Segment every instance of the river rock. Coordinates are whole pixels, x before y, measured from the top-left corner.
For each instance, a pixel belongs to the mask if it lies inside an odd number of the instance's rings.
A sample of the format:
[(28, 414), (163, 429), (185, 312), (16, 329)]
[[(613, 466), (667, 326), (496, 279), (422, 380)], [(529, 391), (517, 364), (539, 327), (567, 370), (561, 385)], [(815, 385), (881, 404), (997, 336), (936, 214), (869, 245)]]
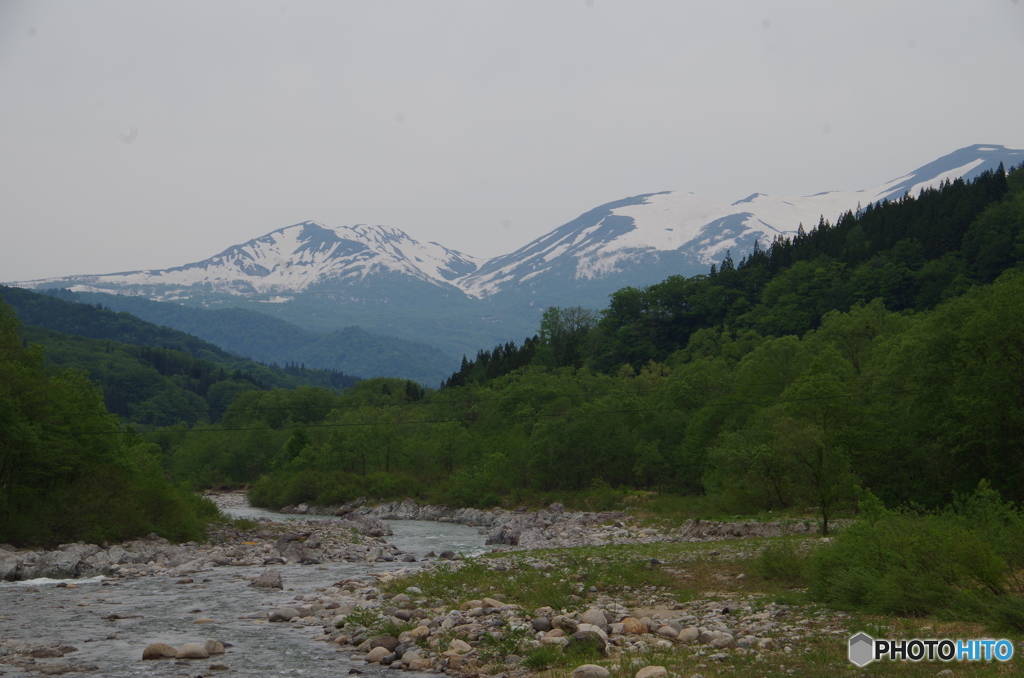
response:
[(590, 608), (580, 615), (578, 619), (579, 623), (585, 623), (599, 626), (603, 626), (608, 623), (604, 612), (596, 608)]
[(682, 629), (679, 633), (677, 637), (678, 640), (685, 643), (691, 643), (699, 639), (700, 633), (699, 629), (693, 626)]
[(550, 631), (552, 627), (550, 619), (546, 617), (537, 617), (531, 621), (531, 626), (535, 632), (545, 632)]
[(279, 608), (270, 613), (268, 620), (271, 622), (287, 622), (296, 617), (302, 617), (296, 608), (292, 607), (290, 608)]
[(419, 650), (409, 650), (403, 655), (402, 660), (409, 670), (416, 671), (424, 671), (432, 668), (432, 662), (421, 655)]
[(224, 645), (220, 642), (214, 639), (207, 639), (204, 644), (204, 647), (210, 655), (221, 654), (225, 653)]
[(622, 620), (623, 630), (624, 633), (630, 635), (639, 635), (649, 632), (646, 624), (633, 617), (627, 617)]
[(254, 587), (283, 589), (283, 584), (281, 575), (278, 570), (268, 568), (263, 572), (249, 585)]
[(166, 658), (175, 658), (177, 655), (177, 650), (173, 647), (165, 643), (154, 643), (149, 645), (143, 650), (142, 660), (154, 660)]
[(457, 638), (451, 641), (449, 645), (449, 650), (444, 654), (464, 654), (472, 651), (472, 647), (466, 642)]
[(0, 581), (13, 581), (18, 579), (18, 571), (22, 564), (22, 557), (18, 554), (7, 551), (0, 550)]
[(397, 638), (387, 635), (380, 635), (370, 639), (369, 646), (372, 649), (380, 647), (383, 647), (387, 649), (389, 653), (396, 651), (394, 650), (401, 644)]
[(176, 658), (183, 659), (206, 659), (210, 656), (203, 643), (194, 642), (190, 642), (182, 645), (177, 651)]
[(366, 654), (365, 659), (366, 663), (379, 663), (386, 657), (391, 654), (391, 651), (384, 647), (374, 647)]
[(714, 637), (711, 642), (712, 646), (717, 649), (723, 649), (733, 647), (735, 646), (734, 636), (726, 633), (713, 632)]
[(590, 664), (586, 664), (577, 667), (572, 673), (572, 678), (609, 678), (610, 672), (605, 668), (598, 665)]

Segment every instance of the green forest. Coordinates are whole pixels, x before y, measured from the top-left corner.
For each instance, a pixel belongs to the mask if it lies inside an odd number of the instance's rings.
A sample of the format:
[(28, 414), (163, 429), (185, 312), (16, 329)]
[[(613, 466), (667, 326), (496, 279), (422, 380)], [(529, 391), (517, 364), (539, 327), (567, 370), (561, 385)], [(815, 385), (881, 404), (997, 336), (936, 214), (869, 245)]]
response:
[(337, 503), (363, 495), (379, 498), (419, 497), (428, 501), (477, 506), (619, 495), (630, 490), (701, 498), (708, 510), (737, 514), (815, 507), (826, 524), (836, 513), (853, 507), (861, 490), (871, 490), (888, 505), (940, 506), (986, 479), (1009, 500), (1024, 500), (1024, 273), (1024, 172), (998, 170), (972, 182), (954, 181), (914, 197), (873, 205), (761, 247), (737, 263), (728, 257), (704, 276), (674, 277), (647, 288), (617, 290), (606, 309), (549, 308), (535, 337), (479, 352), (437, 390), (422, 393), (395, 380), (368, 380), (341, 394), (306, 391), (239, 394), (220, 423), (154, 433), (172, 473), (196, 485), (252, 483), (251, 497), (258, 504)]
[(168, 481), (161, 464), (159, 448), (124, 429), (116, 416), (108, 414), (99, 391), (82, 371), (68, 370), (53, 375), (45, 366), (43, 351), (37, 346), (25, 347), (19, 333), (19, 324), (9, 306), (0, 302), (0, 542), (51, 546), (74, 540), (97, 542), (121, 540), (156, 532), (177, 542), (204, 538), (203, 523), (218, 513), (213, 504)]
[[(606, 508), (623, 499), (676, 499), (705, 514), (817, 513), (826, 533), (830, 522), (873, 494), (888, 506), (940, 507), (976, 489), (983, 480), (1007, 501), (1024, 501), (1024, 172), (1000, 169), (969, 182), (953, 181), (919, 195), (865, 207), (760, 246), (736, 263), (730, 255), (699, 277), (673, 277), (645, 288), (624, 288), (612, 294), (605, 309), (548, 308), (535, 336), (480, 351), (434, 391), (409, 380), (382, 378), (342, 384), (274, 382), (289, 371), (196, 364), (210, 358), (185, 346), (112, 344), (115, 337), (71, 338), (72, 328), (25, 328), (5, 365), (25, 365), (51, 391), (72, 377), (81, 393), (90, 392), (96, 417), (119, 436), (116, 456), (144, 446), (149, 477), (195, 489), (222, 485), (249, 486), (252, 503), (273, 508), (303, 502), (334, 505), (363, 495), (375, 499), (414, 497), (431, 502), (483, 507), (551, 502)], [(120, 359), (141, 361), (175, 385), (132, 394), (103, 370)], [(25, 504), (23, 479), (10, 475), (1, 498), (10, 515)], [(82, 367), (103, 390), (107, 409), (79, 372), (54, 373), (57, 365)], [(13, 460), (24, 443), (6, 433), (0, 449)], [(69, 355), (88, 350), (112, 357), (75, 364)], [(36, 342), (45, 345), (52, 367), (44, 369)]]

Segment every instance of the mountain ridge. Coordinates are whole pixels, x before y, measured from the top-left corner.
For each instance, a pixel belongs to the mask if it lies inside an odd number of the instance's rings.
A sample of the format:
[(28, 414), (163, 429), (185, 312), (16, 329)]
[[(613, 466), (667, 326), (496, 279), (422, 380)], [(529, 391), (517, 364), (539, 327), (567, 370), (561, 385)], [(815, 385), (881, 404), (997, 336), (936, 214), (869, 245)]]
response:
[(533, 334), (543, 309), (549, 306), (603, 306), (609, 294), (622, 287), (651, 285), (671, 275), (703, 274), (729, 251), (737, 260), (759, 242), (767, 246), (774, 237), (795, 235), (800, 225), (810, 229), (822, 218), (833, 221), (843, 213), (957, 179), (968, 180), (1003, 163), (1007, 168), (1024, 162), (1024, 151), (991, 144), (977, 144), (956, 150), (899, 177), (862, 190), (821, 192), (807, 196), (775, 196), (756, 192), (731, 203), (683, 191), (663, 191), (622, 198), (594, 208), (508, 254), (484, 260), (434, 242), (420, 243), (395, 227), (365, 225), (330, 227), (310, 221), (283, 227), (201, 261), (169, 269), (22, 281), (9, 284), (30, 288), (63, 287), (78, 292), (110, 293), (209, 308), (244, 306), (320, 332), (358, 325), (370, 332), (430, 343), (454, 355)]

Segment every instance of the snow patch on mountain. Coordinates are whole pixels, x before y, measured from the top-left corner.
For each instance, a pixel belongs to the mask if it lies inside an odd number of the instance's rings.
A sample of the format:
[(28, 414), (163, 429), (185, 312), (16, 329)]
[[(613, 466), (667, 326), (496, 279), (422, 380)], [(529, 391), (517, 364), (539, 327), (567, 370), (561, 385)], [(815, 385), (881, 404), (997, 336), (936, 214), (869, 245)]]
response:
[(286, 293), (297, 293), (325, 280), (356, 281), (378, 273), (394, 272), (439, 285), (446, 286), (476, 269), (483, 261), (432, 242), (420, 243), (397, 228), (378, 226), (329, 227), (308, 221), (279, 229), (202, 261), (165, 270), (149, 270), (103, 275), (79, 276), (32, 281), (24, 286), (45, 287), (74, 281), (72, 288), (91, 291), (134, 291), (161, 289), (160, 293), (145, 295), (166, 300), (182, 299), (182, 292), (173, 290), (201, 285), (209, 286), (212, 291), (239, 296), (273, 294), (268, 303), (285, 303), (291, 299)]

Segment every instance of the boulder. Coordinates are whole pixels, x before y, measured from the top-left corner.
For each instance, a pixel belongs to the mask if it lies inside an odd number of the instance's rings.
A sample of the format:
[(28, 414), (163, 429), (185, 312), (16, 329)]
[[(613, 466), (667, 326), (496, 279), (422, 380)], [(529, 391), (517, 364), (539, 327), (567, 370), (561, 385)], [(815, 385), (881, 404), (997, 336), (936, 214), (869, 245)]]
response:
[(431, 661), (421, 656), (420, 651), (418, 650), (410, 650), (402, 655), (402, 661), (410, 671), (425, 671), (431, 669), (432, 665)]
[(177, 655), (177, 650), (173, 647), (165, 643), (154, 643), (149, 645), (143, 650), (142, 660), (155, 660), (167, 658), (175, 658)]
[(296, 608), (280, 608), (270, 613), (268, 620), (271, 622), (286, 622), (291, 620), (292, 618), (301, 616), (299, 612)]
[(648, 666), (641, 669), (635, 674), (635, 678), (667, 678), (668, 674), (667, 669), (662, 666)]
[(17, 579), (18, 572), (19, 568), (22, 564), (22, 558), (17, 554), (4, 550), (0, 550), (0, 581), (13, 581)]
[(678, 640), (685, 643), (691, 643), (699, 639), (700, 633), (699, 629), (693, 626), (682, 629), (679, 633), (677, 637)]
[(633, 617), (627, 617), (622, 620), (623, 630), (624, 633), (630, 635), (639, 635), (649, 632), (646, 624)]
[(210, 656), (203, 643), (193, 642), (182, 644), (176, 654), (176, 658), (181, 659), (205, 659)]
[(256, 578), (250, 585), (251, 587), (283, 589), (283, 584), (280, 571), (268, 568)]
[(598, 626), (603, 626), (607, 624), (607, 620), (604, 612), (596, 608), (590, 608), (579, 616), (578, 621), (582, 623), (592, 624)]
[(379, 663), (386, 657), (391, 654), (391, 651), (384, 647), (375, 647), (370, 650), (365, 657), (365, 661), (368, 663)]
[(590, 664), (586, 664), (580, 666), (573, 670), (572, 674), (572, 678), (609, 678), (610, 672), (605, 668), (598, 665)]
[(394, 651), (401, 644), (397, 638), (387, 635), (381, 635), (370, 638), (369, 645), (370, 649), (381, 647), (387, 648), (389, 654)]
[(715, 649), (724, 649), (736, 646), (734, 638), (731, 634), (715, 632), (711, 644)]
[(449, 650), (444, 654), (464, 654), (472, 651), (472, 647), (469, 643), (457, 638), (451, 641), (449, 645)]
[(539, 632), (546, 632), (552, 629), (551, 621), (546, 617), (537, 617), (531, 621), (531, 625), (534, 631)]

